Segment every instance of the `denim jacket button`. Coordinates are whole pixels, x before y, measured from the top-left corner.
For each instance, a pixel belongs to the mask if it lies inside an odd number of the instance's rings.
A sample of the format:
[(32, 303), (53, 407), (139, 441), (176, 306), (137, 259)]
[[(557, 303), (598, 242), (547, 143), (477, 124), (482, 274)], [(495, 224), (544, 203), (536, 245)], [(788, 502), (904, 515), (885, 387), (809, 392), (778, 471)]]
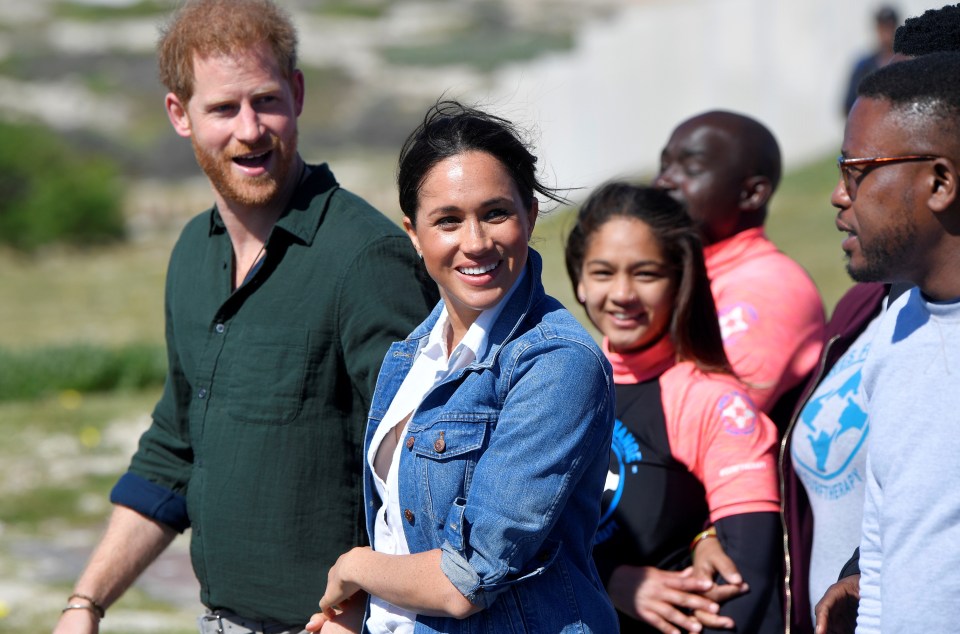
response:
[(414, 446), (415, 442), (415, 439), (412, 435), (407, 437), (406, 443), (405, 443), (408, 450), (412, 450)]
[(444, 437), (444, 432), (440, 432), (439, 437), (434, 444), (434, 448), (437, 453), (443, 453), (446, 447)]
[(403, 513), (404, 517), (408, 522), (408, 523), (413, 524), (414, 522), (415, 516), (413, 512), (409, 509), (405, 509)]

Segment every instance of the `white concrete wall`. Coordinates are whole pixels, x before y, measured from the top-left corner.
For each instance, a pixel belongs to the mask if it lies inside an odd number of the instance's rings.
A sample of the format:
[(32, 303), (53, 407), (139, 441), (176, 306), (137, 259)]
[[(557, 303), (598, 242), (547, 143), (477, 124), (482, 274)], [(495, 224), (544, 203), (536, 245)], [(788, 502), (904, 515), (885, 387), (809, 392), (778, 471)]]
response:
[[(842, 136), (841, 99), (853, 60), (874, 45), (873, 13), (879, 2), (862, 0), (649, 0), (627, 8), (615, 18), (589, 24), (579, 33), (575, 50), (502, 69), (488, 86), (471, 88), (469, 94), (536, 131), (536, 145), (550, 177), (557, 185), (591, 187), (613, 176), (650, 174), (657, 166), (659, 154), (673, 127), (688, 116), (713, 108), (733, 109), (753, 116), (771, 127), (781, 144), (787, 169), (838, 151)], [(942, 1), (902, 0), (896, 3), (904, 19), (944, 5)]]

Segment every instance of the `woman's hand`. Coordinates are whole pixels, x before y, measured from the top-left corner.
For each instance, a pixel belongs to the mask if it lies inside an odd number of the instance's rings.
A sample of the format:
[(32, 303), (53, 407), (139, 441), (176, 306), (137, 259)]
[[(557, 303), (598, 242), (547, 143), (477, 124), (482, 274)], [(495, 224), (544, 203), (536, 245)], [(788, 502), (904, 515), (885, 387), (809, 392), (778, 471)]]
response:
[[(710, 586), (702, 595), (719, 604), (748, 591), (749, 587), (742, 577), (733, 561), (728, 557), (717, 538), (708, 538), (699, 541), (693, 551), (693, 578), (708, 582)], [(714, 613), (695, 611), (694, 615), (704, 626), (719, 629), (732, 629), (735, 625), (734, 621), (728, 617), (722, 617)], [(727, 583), (721, 584), (715, 583), (717, 574)]]
[(365, 613), (367, 593), (361, 591), (339, 604), (342, 609), (331, 621), (322, 611), (314, 614), (304, 629), (311, 632), (321, 632), (325, 634), (359, 634), (363, 628), (363, 620)]
[[(362, 603), (358, 601), (348, 601), (362, 589), (358, 584), (349, 580), (351, 576), (351, 565), (354, 557), (370, 551), (370, 547), (357, 547), (340, 556), (335, 564), (329, 569), (327, 586), (319, 604), (321, 610), (320, 615), (327, 621), (341, 620), (341, 614), (345, 614), (351, 607), (351, 612), (356, 609), (349, 603)], [(319, 631), (321, 624), (311, 631)], [(319, 619), (311, 618), (311, 623)]]
[(720, 605), (701, 594), (715, 585), (713, 581), (696, 578), (692, 567), (679, 572), (661, 570), (653, 567), (619, 566), (612, 574), (607, 588), (615, 607), (632, 618), (644, 621), (655, 627), (665, 634), (680, 634), (680, 628), (693, 632), (700, 632), (704, 628), (699, 619), (682, 611), (686, 609), (715, 617)]

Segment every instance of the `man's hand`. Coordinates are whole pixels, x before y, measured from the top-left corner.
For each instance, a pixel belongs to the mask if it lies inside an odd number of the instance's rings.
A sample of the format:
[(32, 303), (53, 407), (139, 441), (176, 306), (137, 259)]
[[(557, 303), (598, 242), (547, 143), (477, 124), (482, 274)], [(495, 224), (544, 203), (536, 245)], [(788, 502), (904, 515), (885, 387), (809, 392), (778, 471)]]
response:
[(860, 574), (855, 574), (841, 579), (829, 587), (815, 607), (815, 617), (816, 621), (815, 634), (853, 634), (856, 628), (857, 614), (859, 599), (859, 588)]

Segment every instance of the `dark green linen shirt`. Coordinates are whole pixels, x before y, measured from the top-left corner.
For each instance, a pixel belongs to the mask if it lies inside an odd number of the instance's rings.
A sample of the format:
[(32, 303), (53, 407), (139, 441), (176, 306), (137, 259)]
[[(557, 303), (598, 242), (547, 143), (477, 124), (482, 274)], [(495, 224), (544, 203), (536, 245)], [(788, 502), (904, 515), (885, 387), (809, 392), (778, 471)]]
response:
[(190, 523), (192, 561), (201, 586), (201, 601), (210, 608), (226, 608), (247, 617), (303, 625), (314, 611), (325, 586), (328, 569), (342, 552), (365, 541), (362, 490), (362, 445), (365, 420), (381, 362), (390, 343), (404, 338), (427, 314), (439, 296), (407, 238), (396, 225), (358, 197), (340, 188), (326, 165), (313, 168), (270, 235), (262, 267), (243, 285), (232, 293), (232, 244), (215, 207), (190, 221), (173, 250), (166, 283), (166, 331), (169, 371), (164, 391), (127, 473), (113, 490), (111, 500), (181, 529)]

